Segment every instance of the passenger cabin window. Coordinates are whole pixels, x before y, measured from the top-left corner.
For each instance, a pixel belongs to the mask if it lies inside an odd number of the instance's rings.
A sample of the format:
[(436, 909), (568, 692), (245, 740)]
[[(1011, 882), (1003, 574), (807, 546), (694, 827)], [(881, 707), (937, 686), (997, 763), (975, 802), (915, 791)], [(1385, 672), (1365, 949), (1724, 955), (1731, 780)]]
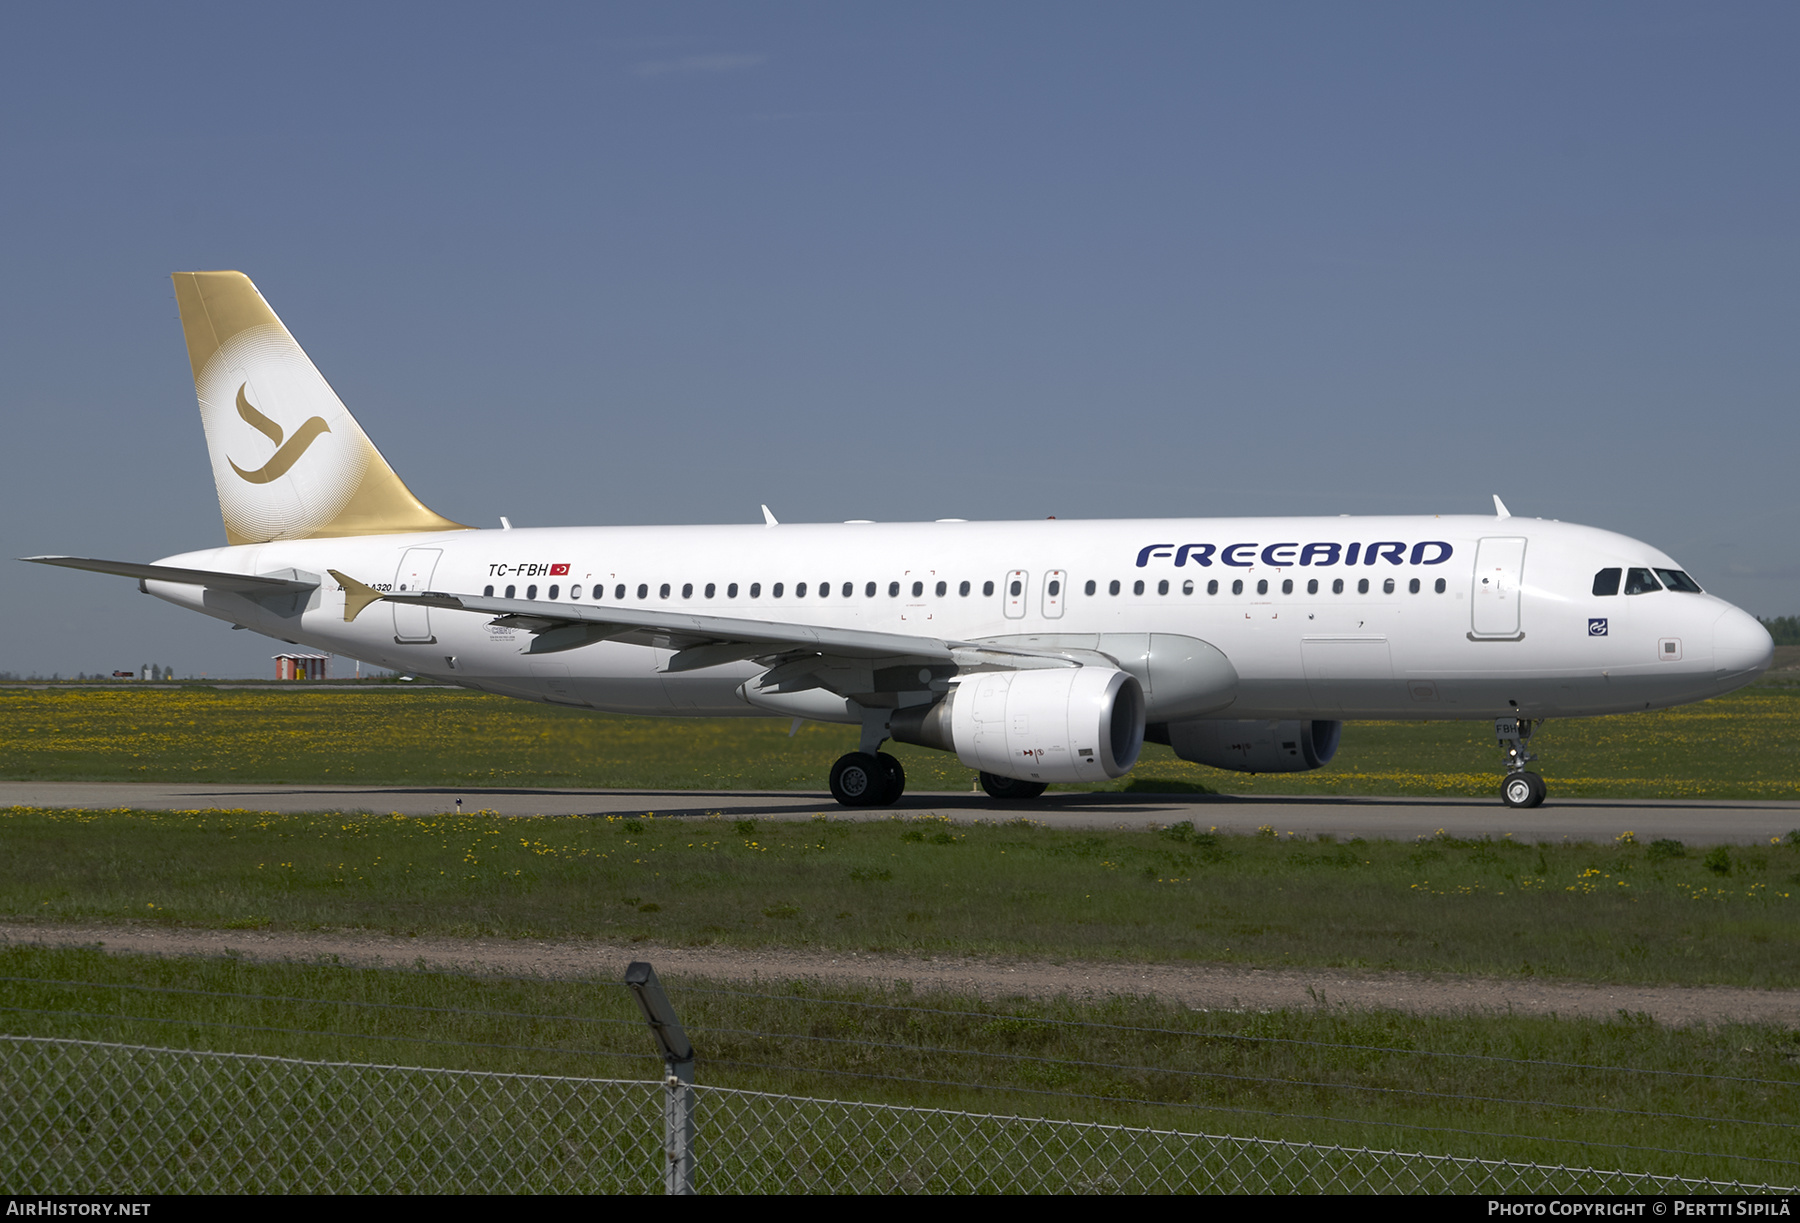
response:
[(1231, 594), (1236, 595), (1242, 595), (1244, 588), (1244, 584), (1241, 579), (1237, 579), (1232, 582)]
[(716, 584), (708, 582), (704, 589), (704, 597), (709, 600), (715, 598), (716, 588)]
[(1413, 594), (1420, 594), (1421, 587), (1421, 583), (1420, 579), (1415, 577), (1409, 580), (1409, 592)]
[(1119, 594), (1121, 590), (1121, 582), (1116, 579), (1109, 582), (1109, 594), (1115, 596)]
[(1318, 579), (1309, 579), (1307, 585), (1307, 594), (1312, 595), (1318, 594), (1319, 588), (1319, 584)]
[(939, 581), (935, 587), (935, 593), (937, 597), (941, 598), (946, 596), (948, 588), (947, 583), (943, 581)]
[(538, 588), (535, 584), (527, 585), (526, 592), (526, 598), (529, 600), (535, 600), (537, 596), (537, 592)]
[(983, 583), (983, 590), (982, 592), (984, 597), (991, 597), (994, 592), (994, 584), (991, 580)]
[(914, 581), (911, 588), (912, 597), (918, 598), (923, 596), (924, 587), (922, 581)]
[(778, 599), (783, 597), (784, 583), (774, 583), (771, 589), (771, 597)]
[(494, 593), (494, 587), (491, 585), (486, 585), (483, 592), (484, 597), (492, 597)]
[(1145, 584), (1143, 580), (1138, 580), (1134, 582), (1133, 591), (1134, 595), (1142, 595), (1145, 590)]
[[(1015, 579), (1010, 583), (1009, 592), (1011, 596), (1016, 597), (1022, 595), (1022, 583)], [(1140, 594), (1142, 589), (1142, 584), (1140, 581), (1138, 587)]]
[(669, 583), (662, 583), (659, 588), (659, 597), (662, 599), (669, 599), (671, 592), (671, 588)]
[(1342, 594), (1345, 588), (1344, 579), (1340, 578), (1335, 578), (1332, 584), (1332, 594)]
[(1655, 573), (1661, 580), (1665, 588), (1672, 591), (1695, 593), (1704, 593), (1698, 584), (1683, 571), (1663, 569), (1655, 569)]
[(1267, 579), (1259, 579), (1257, 583), (1256, 592), (1259, 596), (1267, 594), (1269, 588)]
[(749, 590), (749, 597), (755, 599), (761, 597), (762, 588), (760, 583), (751, 583)]
[(1629, 568), (1625, 580), (1625, 595), (1634, 595), (1662, 590), (1661, 586), (1648, 568)]
[(734, 582), (727, 585), (726, 592), (727, 599), (735, 599), (738, 595), (738, 584)]
[(682, 587), (682, 599), (691, 599), (694, 587), (692, 583), (685, 583)]
[(1085, 582), (1084, 590), (1085, 594), (1089, 596), (1095, 595), (1097, 591), (1097, 585), (1096, 581), (1091, 579)]
[(1195, 587), (1193, 580), (1188, 579), (1183, 581), (1182, 586), (1182, 594), (1190, 596), (1194, 593)]
[(1219, 583), (1217, 579), (1208, 580), (1207, 587), (1207, 594), (1217, 596), (1219, 589)]
[[(807, 589), (807, 583), (802, 582), (795, 585), (795, 597), (800, 598), (805, 597)], [(776, 591), (779, 595), (779, 584)]]
[(548, 589), (548, 599), (555, 600), (559, 598), (559, 585), (551, 585)]
[(896, 581), (889, 583), (888, 592), (889, 597), (898, 597), (900, 593), (900, 583)]
[(964, 580), (959, 585), (958, 592), (960, 597), (969, 597), (972, 588), (970, 581)]
[(1369, 579), (1363, 578), (1358, 580), (1357, 591), (1360, 594), (1368, 594), (1370, 585)]
[(1394, 593), (1396, 588), (1395, 578), (1386, 578), (1383, 583), (1383, 593), (1390, 594)]
[(852, 597), (854, 591), (854, 584), (850, 582), (844, 582), (842, 587), (841, 596), (847, 598)]
[(618, 584), (615, 589), (615, 600), (620, 601), (625, 600), (627, 589), (624, 584)]
[(1284, 579), (1282, 583), (1281, 593), (1285, 595), (1291, 595), (1294, 589), (1294, 585), (1292, 579)]
[(1441, 594), (1445, 593), (1447, 588), (1446, 579), (1441, 577), (1435, 580), (1434, 588), (1436, 593)]
[(1160, 595), (1166, 595), (1169, 593), (1170, 585), (1167, 579), (1163, 579), (1158, 581), (1157, 592)]
[(877, 593), (877, 584), (871, 580), (865, 587), (865, 597), (874, 598)]
[(1622, 576), (1622, 569), (1617, 567), (1600, 569), (1594, 576), (1591, 595), (1599, 597), (1617, 596)]

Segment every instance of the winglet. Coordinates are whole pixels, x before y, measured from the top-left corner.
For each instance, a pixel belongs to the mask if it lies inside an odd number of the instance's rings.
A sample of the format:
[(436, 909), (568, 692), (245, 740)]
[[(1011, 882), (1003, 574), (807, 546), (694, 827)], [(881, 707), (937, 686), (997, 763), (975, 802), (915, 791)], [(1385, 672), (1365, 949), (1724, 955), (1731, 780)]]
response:
[(344, 622), (351, 623), (368, 606), (384, 597), (383, 593), (357, 581), (334, 569), (326, 570), (343, 588), (345, 592)]
[(1498, 494), (1494, 494), (1493, 497), (1496, 513), (1496, 517), (1503, 520), (1511, 517), (1510, 512), (1502, 501)]
[(771, 527), (779, 525), (778, 521), (775, 516), (767, 505), (763, 504), (761, 508), (765, 521), (765, 525)]

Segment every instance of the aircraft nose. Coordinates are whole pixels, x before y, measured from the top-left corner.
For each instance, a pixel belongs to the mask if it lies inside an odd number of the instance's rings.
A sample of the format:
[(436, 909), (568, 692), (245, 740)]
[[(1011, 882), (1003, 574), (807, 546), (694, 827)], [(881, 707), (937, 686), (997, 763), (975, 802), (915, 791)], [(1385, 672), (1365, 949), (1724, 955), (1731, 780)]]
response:
[(1747, 613), (1734, 607), (1723, 613), (1714, 624), (1714, 654), (1717, 677), (1721, 679), (1757, 675), (1767, 670), (1773, 659), (1773, 642), (1771, 636), (1758, 620)]

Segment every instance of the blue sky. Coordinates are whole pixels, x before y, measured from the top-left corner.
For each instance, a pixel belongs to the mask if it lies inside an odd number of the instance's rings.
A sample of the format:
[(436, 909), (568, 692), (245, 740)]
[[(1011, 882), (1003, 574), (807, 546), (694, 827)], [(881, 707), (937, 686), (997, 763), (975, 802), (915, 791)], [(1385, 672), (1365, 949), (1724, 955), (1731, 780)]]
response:
[[(1800, 9), (1790, 5), (1034, 4), (482, 6), (9, 6), (0, 17), (0, 390), (9, 441), (1, 526), (8, 557), (52, 551), (143, 560), (223, 541), (167, 274), (211, 267), (249, 272), (400, 473), (432, 508), (474, 525), (754, 521), (764, 500), (786, 520), (1483, 512), (1498, 491), (1515, 512), (1620, 529), (1672, 552), (1708, 587), (1762, 615), (1800, 613), (1800, 541), (1793, 484), (1800, 374)], [(71, 673), (154, 661), (197, 674), (263, 674), (273, 644), (140, 597), (126, 580), (0, 564), (1, 670)]]

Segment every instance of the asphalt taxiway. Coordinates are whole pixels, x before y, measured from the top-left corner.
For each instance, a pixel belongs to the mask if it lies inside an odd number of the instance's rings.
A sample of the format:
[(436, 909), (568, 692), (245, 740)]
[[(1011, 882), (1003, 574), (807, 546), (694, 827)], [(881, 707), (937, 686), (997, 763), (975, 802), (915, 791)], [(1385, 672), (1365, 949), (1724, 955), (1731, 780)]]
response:
[(486, 812), (509, 816), (807, 819), (823, 816), (840, 819), (943, 817), (955, 822), (1004, 821), (1024, 817), (1057, 828), (1155, 827), (1190, 821), (1198, 828), (1245, 834), (1268, 828), (1282, 835), (1411, 839), (1444, 834), (1466, 838), (1608, 842), (1630, 831), (1640, 842), (1669, 837), (1690, 845), (1767, 844), (1800, 828), (1800, 803), (1556, 799), (1534, 810), (1509, 809), (1494, 799), (1229, 796), (1174, 794), (1052, 793), (1028, 802), (1001, 802), (970, 792), (908, 792), (895, 806), (873, 809), (844, 809), (822, 792), (275, 785), (0, 781), (0, 807), (168, 810), (342, 811), (417, 816)]

